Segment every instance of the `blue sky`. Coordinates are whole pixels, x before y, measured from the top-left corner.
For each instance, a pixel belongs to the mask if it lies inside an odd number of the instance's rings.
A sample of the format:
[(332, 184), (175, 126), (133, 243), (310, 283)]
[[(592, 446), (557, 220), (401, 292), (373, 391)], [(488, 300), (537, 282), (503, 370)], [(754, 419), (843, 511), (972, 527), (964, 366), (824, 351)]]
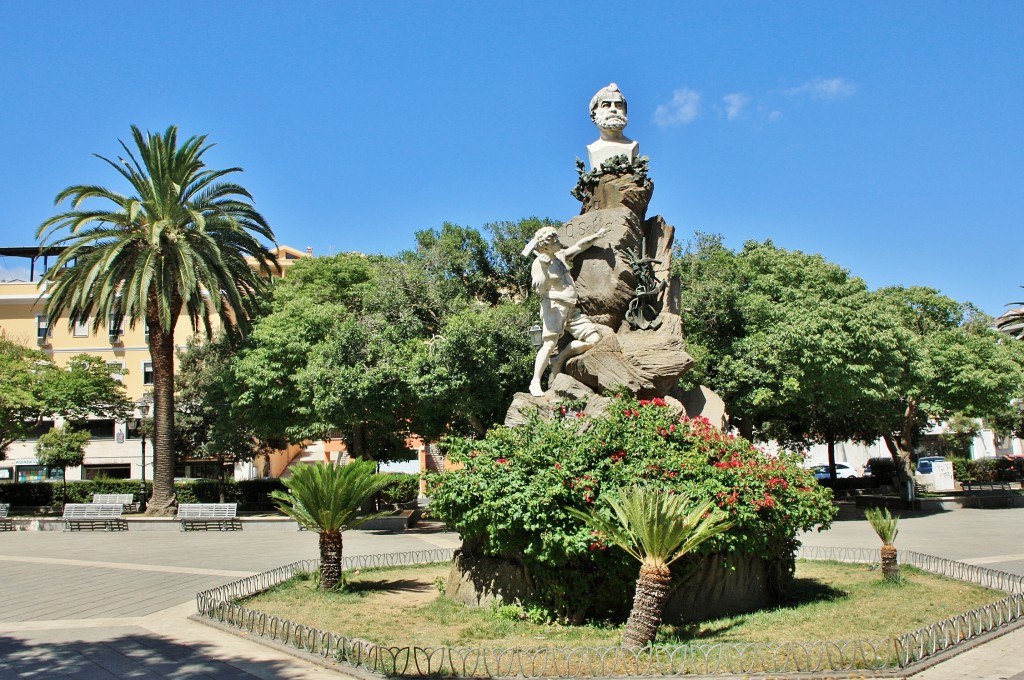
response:
[(1024, 212), (1024, 2), (529, 2), (507, 3), (461, 2), (26, 2), (0, 2), (0, 145), (1, 244), (33, 246), (36, 226), (53, 213), (55, 193), (71, 183), (97, 183), (120, 188), (112, 171), (91, 154), (116, 155), (132, 124), (157, 132), (175, 123), (185, 135), (206, 133), (217, 146), (206, 156), (213, 167), (243, 166), (239, 181), (249, 189), (282, 243), (324, 254), (353, 250), (393, 254), (414, 244), (413, 232), (449, 221), (468, 226), (535, 215), (566, 220), (576, 214), (574, 160), (596, 136), (586, 108), (596, 89), (617, 81), (629, 101), (629, 135), (650, 158), (655, 191), (650, 214), (661, 213), (684, 240), (696, 230), (723, 234), (729, 246), (770, 238), (782, 247), (820, 253), (876, 286), (929, 285), (996, 315), (1024, 296), (1020, 246)]

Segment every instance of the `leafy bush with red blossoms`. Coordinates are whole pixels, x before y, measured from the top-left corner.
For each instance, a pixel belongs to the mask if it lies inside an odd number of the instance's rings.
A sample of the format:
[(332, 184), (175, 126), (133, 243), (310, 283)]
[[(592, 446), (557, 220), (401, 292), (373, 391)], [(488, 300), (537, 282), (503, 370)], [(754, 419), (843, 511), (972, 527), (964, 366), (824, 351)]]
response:
[(495, 427), (481, 440), (451, 438), (442, 442), (451, 462), (461, 463), (464, 468), (429, 477), (431, 509), (462, 535), (468, 551), (507, 558), (525, 565), (539, 585), (549, 590), (546, 606), (565, 605), (574, 592), (593, 592), (590, 574), (619, 572), (619, 563), (635, 571), (622, 551), (606, 548), (584, 524), (571, 517), (566, 508), (608, 510), (597, 501), (603, 493), (641, 482), (714, 503), (732, 516), (734, 528), (705, 544), (698, 553), (743, 553), (771, 560), (791, 560), (800, 531), (827, 527), (836, 513), (830, 490), (819, 485), (802, 464), (802, 455), (788, 453), (771, 456), (741, 438), (718, 431), (703, 418), (678, 417), (662, 399), (645, 400), (625, 396), (614, 400), (603, 418), (587, 418), (568, 406), (560, 418), (548, 423), (538, 419), (517, 428)]

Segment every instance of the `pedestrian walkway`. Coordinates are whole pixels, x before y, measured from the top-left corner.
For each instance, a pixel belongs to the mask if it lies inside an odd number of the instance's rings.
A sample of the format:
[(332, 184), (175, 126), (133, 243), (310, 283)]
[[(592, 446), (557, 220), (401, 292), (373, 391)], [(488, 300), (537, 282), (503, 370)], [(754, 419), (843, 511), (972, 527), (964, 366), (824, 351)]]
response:
[[(279, 531), (189, 532), (166, 531), (101, 533), (16, 532), (3, 534), (0, 548), (0, 680), (70, 678), (85, 680), (141, 679), (220, 680), (338, 678), (346, 675), (303, 661), (277, 650), (187, 619), (195, 610), (195, 592), (285, 564), (318, 556), (317, 536), (283, 524)], [(345, 554), (356, 555), (458, 547), (460, 538), (435, 526), (399, 534), (357, 531), (345, 532)]]
[[(291, 562), (317, 557), (317, 536), (284, 524), (273, 530), (233, 532), (148, 531), (107, 533), (11, 532), (0, 535), (0, 679), (157, 680), (167, 678), (177, 680), (325, 679), (348, 677), (343, 669), (324, 668), (295, 658), (280, 650), (190, 620), (197, 591)], [(906, 514), (901, 521), (897, 547), (1024, 574), (1024, 508), (983, 510), (972, 509), (936, 514)], [(1024, 680), (1024, 627), (969, 650), (910, 677), (916, 680)], [(351, 555), (458, 547), (459, 537), (436, 526), (397, 534), (362, 531), (346, 532), (345, 552)], [(806, 545), (878, 547), (878, 539), (865, 521), (837, 521), (830, 531), (801, 536)]]

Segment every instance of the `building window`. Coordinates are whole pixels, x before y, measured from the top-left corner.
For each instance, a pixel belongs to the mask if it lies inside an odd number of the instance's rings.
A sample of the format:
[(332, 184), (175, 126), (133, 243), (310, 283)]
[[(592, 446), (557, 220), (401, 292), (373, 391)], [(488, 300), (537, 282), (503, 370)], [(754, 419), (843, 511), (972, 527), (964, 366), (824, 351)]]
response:
[(41, 435), (50, 431), (55, 425), (54, 421), (52, 420), (41, 420), (33, 424), (31, 429), (26, 433), (24, 440), (33, 441), (38, 440)]
[(75, 421), (70, 424), (76, 431), (85, 431), (89, 433), (91, 439), (114, 439), (115, 435), (115, 421), (111, 419), (94, 419), (96, 420)]
[(108, 322), (108, 329), (109, 341), (113, 344), (120, 343), (123, 332), (123, 319), (119, 318), (117, 314), (111, 312)]
[(48, 343), (51, 331), (47, 315), (36, 315), (37, 333), (37, 344), (43, 345)]
[(152, 362), (144, 362), (142, 367), (143, 381), (143, 385), (154, 385), (153, 376), (153, 366)]
[(130, 464), (103, 464), (99, 465), (83, 465), (83, 476), (85, 480), (104, 479), (130, 479), (131, 468)]
[(108, 361), (106, 364), (112, 378), (119, 381), (123, 382), (124, 376), (124, 363), (120, 361)]
[(89, 335), (88, 318), (80, 321), (75, 322), (73, 329), (73, 337), (88, 337)]

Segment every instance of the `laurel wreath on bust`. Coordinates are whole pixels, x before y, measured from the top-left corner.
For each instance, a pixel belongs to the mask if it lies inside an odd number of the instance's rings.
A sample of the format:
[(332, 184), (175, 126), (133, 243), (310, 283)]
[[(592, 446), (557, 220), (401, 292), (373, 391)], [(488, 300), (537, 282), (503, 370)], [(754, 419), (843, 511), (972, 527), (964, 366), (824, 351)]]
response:
[(576, 168), (579, 176), (577, 184), (570, 192), (573, 197), (582, 202), (590, 195), (602, 176), (619, 176), (632, 175), (633, 180), (638, 184), (642, 184), (646, 181), (649, 168), (649, 156), (641, 156), (632, 162), (624, 153), (612, 157), (601, 163), (599, 167), (587, 173), (585, 162), (576, 157)]

